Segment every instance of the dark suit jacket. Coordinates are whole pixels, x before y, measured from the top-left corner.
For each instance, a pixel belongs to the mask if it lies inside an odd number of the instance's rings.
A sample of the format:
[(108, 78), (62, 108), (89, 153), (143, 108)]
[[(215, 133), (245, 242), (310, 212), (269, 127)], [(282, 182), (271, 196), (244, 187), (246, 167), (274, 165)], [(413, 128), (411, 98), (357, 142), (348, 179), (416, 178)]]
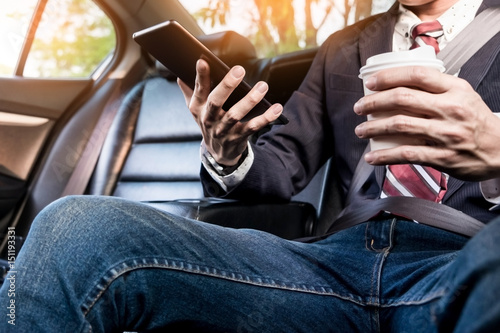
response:
[[(364, 65), (368, 57), (391, 50), (394, 25), (397, 18), (397, 3), (388, 12), (366, 19), (332, 35), (322, 46), (307, 76), (299, 89), (286, 104), (284, 114), (291, 120), (287, 126), (275, 126), (272, 131), (261, 137), (253, 147), (255, 154), (255, 161), (244, 181), (227, 196), (240, 199), (261, 198), (280, 198), (286, 200), (301, 190), (311, 179), (319, 168), (331, 157), (341, 180), (341, 189), (344, 195), (350, 186), (355, 168), (367, 144), (366, 140), (358, 139), (354, 132), (355, 127), (367, 119), (357, 116), (353, 111), (353, 104), (364, 95), (362, 82), (358, 77), (360, 67)], [(500, 112), (500, 34), (497, 34), (461, 68), (460, 76), (469, 82), (494, 112)], [(500, 213), (488, 210), (492, 205), (483, 198), (478, 182), (466, 182), (450, 177), (448, 192), (442, 202), (482, 221), (487, 222)], [(385, 167), (376, 167), (374, 173), (364, 188), (363, 197), (376, 198), (380, 193), (380, 185), (384, 179)], [(211, 195), (219, 193), (216, 185), (203, 170), (202, 175), (206, 192)], [(500, 6), (500, 0), (485, 0), (480, 10), (490, 6)]]

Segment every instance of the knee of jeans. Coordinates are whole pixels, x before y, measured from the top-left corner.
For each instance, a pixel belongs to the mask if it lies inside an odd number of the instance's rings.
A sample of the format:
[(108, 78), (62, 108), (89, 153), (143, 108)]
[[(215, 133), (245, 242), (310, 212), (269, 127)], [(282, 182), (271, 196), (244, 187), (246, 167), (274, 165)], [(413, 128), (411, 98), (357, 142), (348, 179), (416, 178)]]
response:
[(72, 240), (78, 243), (85, 243), (105, 245), (104, 243), (115, 244), (123, 239), (124, 235), (132, 235), (143, 229), (155, 229), (154, 221), (166, 229), (170, 229), (176, 224), (181, 224), (175, 217), (165, 213), (161, 213), (155, 209), (141, 204), (114, 197), (92, 196), (68, 196), (55, 201), (45, 208), (37, 217), (34, 222), (30, 233), (34, 233), (38, 237), (50, 238), (54, 241), (60, 238), (65, 244)]
[[(80, 220), (83, 224), (92, 223), (88, 216), (97, 214), (100, 209), (105, 211), (105, 207), (101, 207), (99, 203), (100, 200), (96, 197), (88, 196), (68, 196), (59, 199), (53, 202), (46, 207), (38, 214), (33, 223), (32, 230), (41, 227), (64, 228), (69, 220)], [(84, 221), (88, 219), (90, 221)]]
[(106, 224), (110, 221), (117, 223), (124, 223), (124, 219), (112, 218), (115, 211), (112, 207), (116, 206), (119, 199), (108, 197), (84, 196), (68, 196), (55, 201), (42, 210), (35, 219), (32, 225), (29, 236), (40, 238), (50, 238), (54, 243), (58, 238), (69, 240), (77, 237), (83, 240), (86, 238), (90, 239), (99, 235), (106, 231)]
[(38, 258), (41, 262), (43, 258), (49, 258), (52, 263), (65, 262), (62, 258), (69, 253), (75, 253), (75, 248), (87, 248), (82, 253), (87, 252), (91, 255), (91, 250), (90, 233), (93, 228), (88, 225), (94, 223), (84, 212), (92, 209), (95, 211), (100, 209), (95, 203), (95, 198), (83, 197), (65, 197), (57, 200), (50, 204), (41, 211), (34, 220), (31, 226), (29, 233), (21, 250), (28, 255), (20, 255), (20, 258)]

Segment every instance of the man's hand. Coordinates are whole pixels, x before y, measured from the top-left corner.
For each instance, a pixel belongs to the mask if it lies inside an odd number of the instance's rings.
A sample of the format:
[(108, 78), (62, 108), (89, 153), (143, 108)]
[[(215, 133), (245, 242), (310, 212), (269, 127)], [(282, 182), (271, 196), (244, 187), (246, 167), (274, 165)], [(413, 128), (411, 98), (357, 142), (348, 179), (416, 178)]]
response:
[(210, 71), (209, 66), (205, 61), (200, 59), (196, 67), (197, 74), (194, 90), (190, 89), (183, 81), (177, 80), (184, 95), (187, 104), (191, 112), (201, 129), (204, 141), (208, 151), (220, 165), (232, 166), (236, 164), (247, 147), (247, 141), (250, 136), (278, 118), (283, 109), (279, 103), (270, 107), (265, 113), (246, 122), (239, 122), (257, 103), (263, 99), (268, 90), (268, 85), (264, 82), (258, 82), (245, 97), (228, 110), (223, 110), (222, 107), (228, 97), (243, 79), (245, 72), (241, 66), (234, 66), (219, 85), (210, 92)]
[(453, 176), (465, 180), (473, 180), (477, 181), (500, 177), (500, 118), (494, 115), (481, 98), (465, 80), (422, 67), (407, 67), (381, 71), (370, 78), (366, 84), (367, 88), (377, 92), (362, 98), (354, 105), (354, 111), (360, 115), (374, 114), (390, 111), (393, 115), (387, 118), (369, 121), (359, 125), (355, 131), (359, 138), (371, 138), (379, 136), (410, 136), (416, 139), (416, 144), (375, 151), (366, 154), (365, 159), (368, 163), (377, 165), (413, 163), (432, 166)]

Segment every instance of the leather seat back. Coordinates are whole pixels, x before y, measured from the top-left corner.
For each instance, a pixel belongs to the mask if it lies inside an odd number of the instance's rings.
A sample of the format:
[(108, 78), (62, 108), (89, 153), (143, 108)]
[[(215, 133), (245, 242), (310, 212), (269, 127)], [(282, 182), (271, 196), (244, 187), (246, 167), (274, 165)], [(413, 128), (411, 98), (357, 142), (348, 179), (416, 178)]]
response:
[(105, 143), (89, 189), (90, 194), (113, 195), (135, 200), (169, 200), (181, 198), (198, 198), (204, 196), (199, 179), (199, 147), (201, 139), (201, 133), (185, 104), (185, 101), (175, 81), (170, 81), (162, 77), (153, 77), (145, 80), (135, 87), (126, 98), (112, 126)]

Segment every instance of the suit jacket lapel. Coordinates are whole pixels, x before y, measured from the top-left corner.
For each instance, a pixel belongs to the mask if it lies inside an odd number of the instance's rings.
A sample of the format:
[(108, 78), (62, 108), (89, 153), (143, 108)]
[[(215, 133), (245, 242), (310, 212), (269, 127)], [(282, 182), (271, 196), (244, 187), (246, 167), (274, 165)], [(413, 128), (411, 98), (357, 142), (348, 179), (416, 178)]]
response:
[[(378, 54), (392, 51), (392, 39), (394, 28), (397, 18), (399, 8), (399, 4), (397, 1), (388, 11), (380, 16), (369, 28), (362, 31), (359, 37), (359, 46), (360, 62), (363, 67), (366, 63), (366, 60), (370, 57)], [(380, 187), (384, 178), (385, 172), (385, 166), (375, 166), (374, 169), (378, 186)]]
[[(462, 66), (459, 76), (468, 81), (475, 90), (477, 89), (482, 80), (483, 80), (494, 61), (500, 49), (500, 44), (496, 42), (498, 35), (497, 35), (486, 44)], [(500, 6), (500, 0), (485, 0), (480, 7), (478, 11), (478, 14), (487, 8), (491, 7)]]
[(398, 13), (399, 5), (397, 1), (388, 11), (380, 16), (377, 20), (373, 22), (368, 29), (364, 29), (360, 34), (359, 39), (359, 46), (360, 62), (363, 67), (366, 63), (366, 60), (370, 57), (377, 54), (392, 51), (392, 39), (394, 28)]

